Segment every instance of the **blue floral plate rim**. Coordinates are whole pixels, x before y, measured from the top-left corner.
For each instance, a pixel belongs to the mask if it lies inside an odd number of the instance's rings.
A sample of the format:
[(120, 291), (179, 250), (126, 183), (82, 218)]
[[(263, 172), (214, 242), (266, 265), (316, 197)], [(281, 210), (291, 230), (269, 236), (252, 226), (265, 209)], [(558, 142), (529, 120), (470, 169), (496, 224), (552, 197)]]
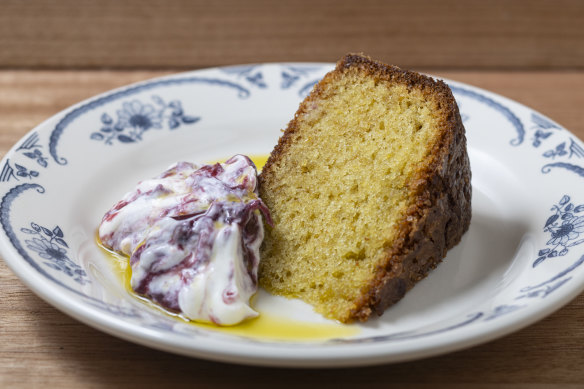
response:
[[(583, 255), (584, 199), (578, 197), (580, 183), (584, 176), (584, 149), (581, 141), (549, 118), (509, 99), (481, 89), (453, 81), (447, 81), (461, 106), (461, 113), (469, 134), (469, 147), (475, 147), (473, 140), (483, 116), (490, 117), (500, 128), (494, 133), (500, 137), (496, 147), (506, 148), (498, 158), (507, 163), (517, 157), (527, 162), (516, 169), (536, 166), (534, 187), (545, 180), (538, 218), (529, 221), (528, 235), (538, 235), (529, 239), (531, 254), (525, 255), (526, 269), (534, 273), (504, 301), (499, 301), (450, 320), (408, 331), (392, 331), (349, 339), (336, 339), (325, 342), (270, 342), (209, 336), (205, 332), (177, 330), (166, 322), (143, 324), (144, 319), (131, 308), (109, 304), (85, 293), (95, 281), (77, 257), (80, 245), (75, 243), (75, 228), (66, 228), (67, 222), (47, 221), (45, 215), (29, 217), (21, 210), (23, 202), (36, 203), (30, 196), (50, 197), (53, 179), (63, 171), (75, 172), (76, 156), (69, 158), (72, 142), (89, 154), (100, 148), (139, 147), (154, 142), (148, 138), (172, 138), (176, 134), (203, 126), (208, 117), (213, 118), (211, 108), (196, 110), (190, 102), (202, 98), (185, 94), (189, 90), (201, 90), (227, 99), (234, 105), (281, 97), (294, 102), (300, 101), (332, 64), (304, 63), (242, 65), (201, 70), (144, 81), (107, 92), (79, 103), (46, 120), (22, 138), (4, 157), (0, 166), (0, 219), (2, 226), (0, 245), (4, 260), (28, 287), (51, 304), (83, 322), (117, 336), (156, 348), (191, 356), (240, 363), (285, 366), (351, 366), (400, 361), (438, 354), (485, 342), (531, 324), (566, 304), (584, 289)], [(80, 129), (79, 122), (85, 121), (96, 124), (89, 129)], [(161, 339), (161, 334), (177, 336), (166, 340)], [(185, 342), (185, 335), (199, 343)], [(518, 244), (517, 252), (526, 245)]]

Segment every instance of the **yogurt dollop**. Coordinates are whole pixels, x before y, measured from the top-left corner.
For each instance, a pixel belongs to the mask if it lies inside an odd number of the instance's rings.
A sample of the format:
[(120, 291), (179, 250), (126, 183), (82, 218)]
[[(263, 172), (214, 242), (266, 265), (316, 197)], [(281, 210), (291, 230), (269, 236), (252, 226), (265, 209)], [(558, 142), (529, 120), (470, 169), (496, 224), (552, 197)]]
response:
[(251, 160), (244, 155), (236, 155), (222, 164), (200, 166), (186, 162), (178, 162), (156, 178), (142, 181), (110, 210), (104, 216), (99, 228), (99, 238), (106, 248), (129, 256), (132, 269), (131, 286), (135, 292), (148, 298), (169, 310), (181, 313), (191, 320), (214, 323), (220, 325), (233, 325), (259, 314), (250, 307), (250, 299), (257, 290), (258, 281), (259, 249), (264, 235), (262, 215), (271, 223), (269, 212), (257, 193), (257, 171)]

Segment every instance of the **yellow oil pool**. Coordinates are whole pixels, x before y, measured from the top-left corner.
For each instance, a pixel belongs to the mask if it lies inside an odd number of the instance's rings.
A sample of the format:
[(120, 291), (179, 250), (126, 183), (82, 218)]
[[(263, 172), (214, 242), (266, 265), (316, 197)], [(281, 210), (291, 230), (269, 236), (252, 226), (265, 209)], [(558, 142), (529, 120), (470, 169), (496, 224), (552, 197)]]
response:
[(263, 167), (266, 163), (269, 157), (269, 155), (253, 155), (248, 157), (254, 162), (259, 173), (261, 171)]
[(131, 268), (127, 257), (111, 252), (100, 245), (112, 266), (112, 270), (124, 287), (128, 294), (137, 299), (147, 307), (153, 309), (200, 328), (217, 332), (259, 339), (288, 341), (293, 340), (303, 341), (314, 340), (321, 340), (350, 337), (359, 333), (359, 328), (354, 325), (348, 325), (334, 322), (320, 323), (307, 322), (278, 316), (262, 311), (257, 318), (247, 320), (235, 326), (220, 326), (190, 321), (182, 316), (169, 312), (147, 299), (134, 293), (130, 286)]
[[(248, 155), (248, 159), (249, 157), (254, 163), (259, 174), (261, 171), (263, 167), (266, 163), (269, 157), (270, 156), (266, 154), (264, 155)], [(217, 160), (206, 162), (210, 164), (219, 163), (223, 163), (228, 159), (226, 158), (224, 159)]]

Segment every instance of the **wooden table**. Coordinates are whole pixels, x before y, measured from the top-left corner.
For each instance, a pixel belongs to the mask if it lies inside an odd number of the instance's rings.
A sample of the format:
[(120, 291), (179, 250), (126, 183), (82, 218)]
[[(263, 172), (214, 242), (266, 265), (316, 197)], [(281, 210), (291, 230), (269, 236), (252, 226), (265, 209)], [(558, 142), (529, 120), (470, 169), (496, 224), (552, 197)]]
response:
[[(435, 387), (464, 388), (471, 384), (475, 387), (538, 388), (555, 386), (584, 388), (584, 293), (547, 318), (523, 330), (490, 343), (442, 356), (406, 363), (354, 369), (282, 369), (238, 366), (182, 357), (142, 347), (99, 332), (61, 313), (30, 292), (7, 267), (4, 261), (0, 262), (0, 388), (108, 388), (115, 387), (141, 388), (160, 385), (175, 389), (185, 387), (331, 387), (386, 387), (390, 384), (397, 384), (401, 387)], [(165, 74), (171, 71), (60, 71), (0, 70), (0, 154), (4, 155), (26, 132), (47, 117), (80, 100), (111, 88)], [(437, 75), (468, 83), (494, 91), (523, 103), (551, 117), (580, 137), (584, 139), (584, 71), (544, 72), (496, 71), (432, 71)]]

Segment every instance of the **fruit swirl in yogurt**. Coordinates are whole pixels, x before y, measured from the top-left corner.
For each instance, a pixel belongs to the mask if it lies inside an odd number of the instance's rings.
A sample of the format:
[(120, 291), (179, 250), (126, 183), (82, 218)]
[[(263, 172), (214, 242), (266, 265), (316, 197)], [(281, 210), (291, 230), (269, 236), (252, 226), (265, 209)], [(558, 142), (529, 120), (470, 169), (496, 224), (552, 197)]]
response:
[(99, 228), (99, 239), (105, 248), (129, 256), (132, 270), (131, 286), (134, 291), (173, 312), (181, 313), (188, 319), (220, 325), (233, 325), (259, 314), (250, 307), (250, 298), (256, 293), (258, 282), (259, 248), (264, 236), (262, 216), (271, 224), (270, 213), (257, 194), (257, 171), (252, 161), (244, 155), (235, 155), (224, 163), (200, 166), (186, 162), (178, 162), (159, 176), (152, 179), (142, 181), (110, 210), (105, 214)]

